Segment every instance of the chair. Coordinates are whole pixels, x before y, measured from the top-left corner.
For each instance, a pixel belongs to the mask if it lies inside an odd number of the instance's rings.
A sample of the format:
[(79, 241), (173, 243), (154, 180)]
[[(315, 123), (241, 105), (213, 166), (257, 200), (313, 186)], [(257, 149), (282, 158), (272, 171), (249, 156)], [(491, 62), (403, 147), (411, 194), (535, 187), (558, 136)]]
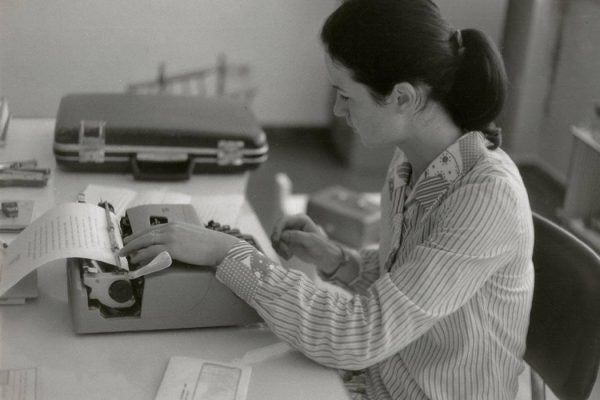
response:
[(533, 260), (535, 268), (535, 285), (526, 352), (524, 358), (531, 368), (532, 400), (545, 399), (545, 385), (560, 399), (587, 399), (597, 378), (600, 359), (600, 257), (589, 247), (577, 238), (561, 227), (540, 215), (534, 214), (535, 244), (533, 254)]

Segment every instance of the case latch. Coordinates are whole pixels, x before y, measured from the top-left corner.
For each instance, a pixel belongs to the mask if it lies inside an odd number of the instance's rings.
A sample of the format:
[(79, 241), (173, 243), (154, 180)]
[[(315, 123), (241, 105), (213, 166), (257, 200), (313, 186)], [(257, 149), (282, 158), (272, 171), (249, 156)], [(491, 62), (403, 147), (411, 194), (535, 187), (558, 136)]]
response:
[(217, 157), (217, 164), (222, 166), (225, 165), (230, 165), (239, 166), (243, 164), (243, 153), (244, 143), (243, 141), (229, 140), (219, 140), (218, 144)]
[(86, 163), (103, 163), (105, 160), (105, 121), (91, 121), (81, 120), (79, 132), (79, 162)]

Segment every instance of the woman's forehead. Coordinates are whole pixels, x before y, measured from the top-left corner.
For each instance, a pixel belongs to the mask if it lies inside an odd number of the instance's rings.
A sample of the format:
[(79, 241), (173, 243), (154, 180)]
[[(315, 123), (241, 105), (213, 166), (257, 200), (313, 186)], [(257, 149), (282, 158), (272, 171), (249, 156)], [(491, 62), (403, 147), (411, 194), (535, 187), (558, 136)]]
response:
[(329, 75), (331, 81), (334, 86), (338, 88), (346, 88), (353, 84), (357, 84), (352, 78), (351, 71), (340, 63), (335, 61), (328, 54), (325, 57), (327, 68)]

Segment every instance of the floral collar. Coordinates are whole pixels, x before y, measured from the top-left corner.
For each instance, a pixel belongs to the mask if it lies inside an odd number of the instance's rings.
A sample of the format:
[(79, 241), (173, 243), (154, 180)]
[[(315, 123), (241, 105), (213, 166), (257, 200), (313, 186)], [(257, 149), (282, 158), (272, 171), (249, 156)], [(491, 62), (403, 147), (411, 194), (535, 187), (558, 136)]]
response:
[[(414, 200), (423, 205), (428, 210), (455, 180), (473, 167), (476, 162), (486, 150), (486, 140), (481, 132), (473, 131), (463, 135), (433, 160), (424, 171), (408, 195), (407, 204)], [(403, 152), (397, 149), (388, 174), (388, 183), (391, 194), (396, 189), (407, 185), (411, 176), (411, 166)]]

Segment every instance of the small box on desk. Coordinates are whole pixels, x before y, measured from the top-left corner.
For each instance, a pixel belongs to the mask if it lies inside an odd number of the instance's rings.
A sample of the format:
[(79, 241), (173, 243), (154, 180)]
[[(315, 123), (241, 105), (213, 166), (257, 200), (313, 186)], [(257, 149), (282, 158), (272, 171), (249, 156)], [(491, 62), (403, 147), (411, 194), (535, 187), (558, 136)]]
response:
[(307, 214), (316, 223), (322, 227), (330, 238), (346, 245), (357, 248), (377, 243), (379, 239), (379, 228), (381, 216), (379, 204), (371, 199), (367, 194), (356, 192), (340, 186), (333, 186), (322, 190), (310, 196), (307, 205)]

